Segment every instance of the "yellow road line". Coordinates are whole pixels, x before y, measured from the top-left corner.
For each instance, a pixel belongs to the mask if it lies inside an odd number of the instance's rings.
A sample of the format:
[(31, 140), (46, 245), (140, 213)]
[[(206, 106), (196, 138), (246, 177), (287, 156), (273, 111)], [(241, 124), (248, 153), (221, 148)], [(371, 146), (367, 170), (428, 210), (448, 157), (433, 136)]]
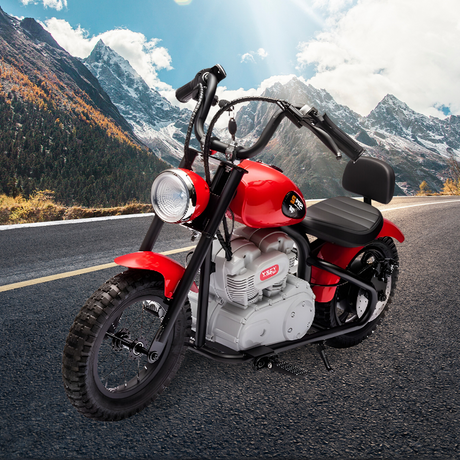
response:
[[(99, 265), (79, 270), (71, 271), (49, 276), (12, 284), (0, 286), (0, 292), (3, 292), (24, 287), (56, 280), (75, 276), (92, 272), (110, 268), (117, 266), (115, 263), (109, 263), (107, 264)], [(448, 200), (436, 202), (420, 203), (413, 205), (407, 205), (393, 208), (381, 209), (382, 212), (421, 206), (450, 203), (448, 202), (458, 202), (460, 200)], [(180, 253), (194, 249), (197, 246), (188, 247), (172, 250), (161, 253), (163, 255), (168, 255)]]
[[(2, 286), (0, 286), (0, 292), (3, 292), (33, 285), (70, 277), (93, 272), (110, 268), (118, 266), (118, 265), (112, 262), (83, 269), (66, 272), (44, 277), (34, 279)], [(171, 250), (161, 253), (163, 255), (168, 255), (175, 254), (191, 250), (197, 246), (191, 246), (183, 248)]]

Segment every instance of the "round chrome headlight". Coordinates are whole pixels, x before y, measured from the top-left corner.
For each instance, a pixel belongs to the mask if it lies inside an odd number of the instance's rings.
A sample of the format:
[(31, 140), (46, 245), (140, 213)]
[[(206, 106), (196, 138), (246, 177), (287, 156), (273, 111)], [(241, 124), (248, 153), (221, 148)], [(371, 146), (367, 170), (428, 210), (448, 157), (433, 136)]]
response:
[(164, 222), (173, 223), (179, 223), (189, 221), (195, 219), (204, 210), (208, 203), (209, 199), (209, 188), (205, 180), (192, 171), (184, 169), (171, 169), (162, 172), (153, 182), (151, 192), (151, 200), (154, 211)]

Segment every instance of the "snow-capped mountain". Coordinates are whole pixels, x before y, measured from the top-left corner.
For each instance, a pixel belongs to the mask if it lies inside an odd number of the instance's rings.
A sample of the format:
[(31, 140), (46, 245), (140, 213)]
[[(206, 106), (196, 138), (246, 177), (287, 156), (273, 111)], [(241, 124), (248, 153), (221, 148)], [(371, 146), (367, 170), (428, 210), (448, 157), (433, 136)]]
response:
[[(420, 183), (425, 180), (432, 190), (440, 190), (448, 175), (446, 160), (453, 154), (460, 159), (460, 117), (452, 116), (444, 120), (425, 116), (416, 112), (392, 95), (387, 95), (368, 116), (363, 117), (343, 105), (338, 104), (328, 92), (306, 84), (296, 77), (286, 84), (276, 83), (265, 91), (264, 96), (287, 100), (298, 106), (308, 105), (316, 107), (322, 113), (326, 112), (338, 126), (365, 146), (368, 155), (384, 159), (390, 163), (395, 170), (397, 179), (396, 194), (412, 194), (418, 191)], [(187, 109), (180, 110), (147, 85), (127, 61), (100, 41), (84, 63), (96, 77), (120, 112), (133, 128), (134, 133), (160, 157), (176, 166), (182, 156), (184, 140), (190, 114)], [(307, 129), (297, 130), (289, 121), (285, 120), (259, 159), (276, 164), (299, 185), (306, 198), (325, 197), (343, 193), (341, 178), (346, 162), (336, 162), (327, 149)], [(248, 145), (257, 139), (276, 106), (253, 102), (237, 112), (238, 134), (239, 142)]]
[(190, 110), (181, 110), (173, 105), (156, 91), (148, 86), (142, 78), (132, 67), (130, 63), (100, 40), (95, 47), (89, 57), (82, 61), (98, 80), (120, 112), (132, 127), (136, 136), (164, 160), (177, 165), (183, 153), (183, 145), (190, 115)]
[[(440, 190), (444, 181), (448, 176), (446, 160), (452, 155), (460, 159), (460, 117), (452, 116), (444, 120), (425, 116), (416, 112), (392, 95), (387, 95), (368, 116), (362, 117), (345, 106), (338, 104), (327, 91), (317, 89), (295, 78), (283, 86), (278, 83), (265, 91), (265, 96), (287, 100), (299, 106), (307, 104), (316, 107), (320, 113), (326, 112), (337, 125), (366, 147), (367, 155), (383, 159), (391, 164), (395, 170), (397, 184), (395, 194), (412, 194), (418, 190), (421, 182), (426, 180), (432, 190)], [(298, 183), (306, 198), (327, 197), (343, 192), (341, 185), (341, 177), (346, 161), (336, 162), (328, 150), (306, 129), (297, 130), (289, 121), (285, 120), (260, 158), (264, 161), (277, 164), (294, 180)], [(263, 103), (254, 102), (240, 110), (237, 116), (238, 128), (242, 144), (249, 144), (257, 138), (274, 109)]]
[(452, 153), (458, 156), (460, 151), (460, 117), (455, 116), (451, 116), (443, 120), (436, 118), (423, 115), (416, 112), (392, 95), (387, 95), (367, 117), (364, 123), (365, 127), (371, 133), (378, 136), (378, 133), (386, 133), (398, 136), (413, 141), (426, 148), (447, 157)]

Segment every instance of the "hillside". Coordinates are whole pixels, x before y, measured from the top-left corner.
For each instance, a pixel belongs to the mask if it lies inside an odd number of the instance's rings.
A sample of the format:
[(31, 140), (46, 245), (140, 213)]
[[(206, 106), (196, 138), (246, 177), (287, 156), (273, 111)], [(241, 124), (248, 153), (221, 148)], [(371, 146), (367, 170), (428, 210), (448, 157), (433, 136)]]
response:
[(67, 205), (108, 206), (123, 204), (134, 199), (148, 201), (149, 190), (153, 177), (168, 166), (138, 141), (130, 126), (120, 114), (97, 80), (79, 60), (71, 56), (55, 42), (51, 35), (32, 19), (17, 20), (0, 10), (0, 118), (1, 122), (0, 139), (0, 192), (12, 196), (21, 194), (27, 197), (35, 190), (54, 190), (57, 201)]

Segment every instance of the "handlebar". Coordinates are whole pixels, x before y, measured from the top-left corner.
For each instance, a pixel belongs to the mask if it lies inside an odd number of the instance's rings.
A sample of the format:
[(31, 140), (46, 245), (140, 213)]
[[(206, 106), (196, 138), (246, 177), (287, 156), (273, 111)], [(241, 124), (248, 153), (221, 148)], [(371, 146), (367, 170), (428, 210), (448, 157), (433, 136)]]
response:
[(177, 89), (175, 95), (179, 102), (187, 103), (191, 98), (196, 99), (199, 89), (198, 90), (199, 84), (206, 86), (210, 76), (215, 76), (217, 79), (217, 84), (226, 77), (226, 73), (222, 66), (218, 64), (211, 68), (204, 69), (198, 72), (194, 78), (194, 79)]
[[(208, 129), (208, 136), (212, 135), (212, 129), (219, 116), (233, 104), (256, 99), (275, 103), (282, 109), (272, 116), (256, 143), (249, 148), (237, 147), (223, 142), (216, 138), (212, 138), (206, 147), (222, 153), (228, 153), (230, 148), (233, 158), (240, 160), (251, 158), (260, 153), (266, 146), (283, 119), (287, 118), (299, 128), (304, 126), (311, 130), (337, 157), (341, 157), (339, 149), (355, 162), (364, 151), (362, 147), (333, 123), (326, 113), (321, 117), (315, 108), (304, 107), (298, 108), (285, 101), (260, 97), (262, 98), (243, 98), (226, 104), (214, 117)], [(203, 145), (205, 136), (204, 125), (212, 105), (216, 104), (215, 95), (218, 83), (226, 77), (225, 70), (218, 64), (211, 68), (204, 69), (197, 73), (194, 79), (176, 90), (176, 98), (181, 102), (186, 102), (193, 98), (197, 100), (202, 86), (204, 94), (195, 123), (195, 135), (198, 141)]]

